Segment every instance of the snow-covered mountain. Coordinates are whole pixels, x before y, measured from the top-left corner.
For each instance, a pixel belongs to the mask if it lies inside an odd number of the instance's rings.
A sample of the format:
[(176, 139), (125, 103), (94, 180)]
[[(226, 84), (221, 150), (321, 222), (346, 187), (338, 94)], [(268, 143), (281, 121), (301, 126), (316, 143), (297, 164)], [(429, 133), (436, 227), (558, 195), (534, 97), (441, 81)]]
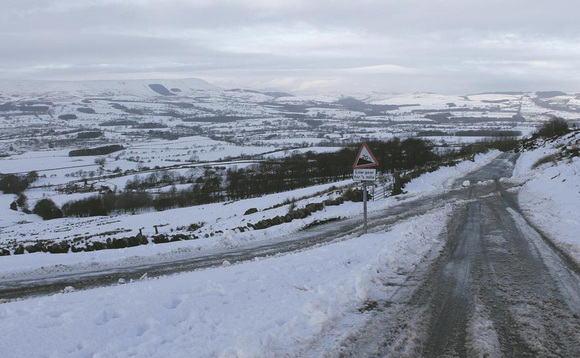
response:
[(148, 80), (104, 80), (82, 81), (48, 81), (26, 80), (0, 80), (0, 93), (6, 95), (10, 94), (29, 95), (54, 95), (97, 96), (101, 95), (112, 96), (121, 96), (125, 95), (146, 97), (164, 95), (168, 96), (177, 95), (192, 95), (200, 91), (219, 91), (221, 88), (200, 79), (190, 78), (188, 79), (170, 79)]

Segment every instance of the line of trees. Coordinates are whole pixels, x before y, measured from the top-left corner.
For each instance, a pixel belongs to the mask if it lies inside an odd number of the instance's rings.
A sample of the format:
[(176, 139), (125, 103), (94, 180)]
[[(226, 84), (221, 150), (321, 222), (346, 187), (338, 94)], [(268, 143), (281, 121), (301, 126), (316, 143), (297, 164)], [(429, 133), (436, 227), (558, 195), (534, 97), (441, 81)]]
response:
[(144, 177), (136, 176), (126, 182), (125, 189), (133, 191), (141, 191), (147, 189), (156, 188), (176, 184), (186, 184), (195, 182), (195, 173), (188, 175), (182, 175), (175, 171), (167, 170), (151, 172), (150, 174)]
[[(114, 212), (121, 213), (134, 213), (152, 208), (159, 210), (205, 204), (227, 200), (237, 200), (350, 178), (352, 171), (352, 166), (358, 147), (348, 147), (338, 152), (317, 154), (310, 152), (275, 161), (267, 161), (244, 168), (216, 169), (206, 169), (202, 176), (198, 177), (190, 187), (178, 190), (174, 187), (167, 191), (154, 194), (145, 191), (145, 189), (178, 183), (191, 182), (190, 179), (168, 171), (153, 173), (142, 179), (137, 177), (127, 182), (126, 192), (95, 195), (84, 199), (67, 202), (62, 207), (63, 216), (89, 216), (108, 215)], [(422, 166), (430, 162), (440, 160), (433, 152), (431, 143), (420, 139), (393, 140), (386, 142), (374, 142), (370, 144), (381, 166), (378, 170), (389, 171), (411, 169)]]
[[(227, 173), (226, 186), (225, 186), (227, 197), (235, 200), (258, 196), (268, 193), (287, 191), (307, 186), (347, 179), (352, 175), (352, 166), (359, 146), (345, 148), (338, 152), (317, 154), (310, 152), (284, 159), (279, 162), (265, 162), (243, 169), (229, 169)], [(434, 162), (440, 161), (440, 157), (432, 152), (432, 144), (428, 141), (412, 138), (401, 141), (396, 138), (386, 142), (370, 142), (369, 144), (379, 163), (378, 170), (382, 172), (391, 172), (403, 170), (410, 170)]]
[(178, 190), (174, 185), (169, 191), (154, 194), (144, 191), (133, 191), (131, 190), (119, 193), (108, 193), (100, 195), (94, 195), (87, 198), (67, 202), (62, 207), (63, 215), (67, 217), (73, 216), (82, 217), (97, 216), (108, 215), (112, 213), (129, 213), (133, 214), (153, 208), (160, 211), (178, 207), (185, 207), (205, 204), (222, 201), (225, 197), (224, 193), (223, 182), (221, 173), (213, 170), (206, 170), (203, 176), (197, 179), (196, 183), (187, 188)]

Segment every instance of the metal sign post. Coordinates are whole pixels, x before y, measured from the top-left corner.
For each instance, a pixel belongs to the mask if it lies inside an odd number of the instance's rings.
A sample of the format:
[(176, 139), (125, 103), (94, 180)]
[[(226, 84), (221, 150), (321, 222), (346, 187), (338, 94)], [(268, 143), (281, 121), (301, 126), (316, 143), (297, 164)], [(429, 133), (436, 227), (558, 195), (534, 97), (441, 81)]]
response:
[(365, 181), (363, 181), (363, 197), (364, 217), (364, 232), (366, 235), (367, 231), (367, 182)]
[(353, 180), (363, 182), (363, 205), (364, 227), (364, 233), (367, 234), (367, 182), (375, 181), (376, 177), (376, 169), (368, 169), (379, 165), (377, 160), (366, 143), (363, 143), (357, 155), (353, 168)]

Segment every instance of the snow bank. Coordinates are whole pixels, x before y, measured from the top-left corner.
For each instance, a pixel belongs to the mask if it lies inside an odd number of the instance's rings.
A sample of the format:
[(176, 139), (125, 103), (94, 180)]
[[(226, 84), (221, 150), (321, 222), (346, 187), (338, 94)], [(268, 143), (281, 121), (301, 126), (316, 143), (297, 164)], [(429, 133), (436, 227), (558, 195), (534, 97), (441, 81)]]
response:
[(580, 133), (572, 133), (554, 141), (544, 143), (542, 147), (523, 153), (517, 161), (513, 177), (510, 181), (522, 185), (518, 198), (519, 204), (525, 215), (531, 222), (535, 226), (550, 237), (558, 246), (569, 254), (576, 262), (580, 264), (580, 206), (580, 157), (559, 158), (556, 162), (549, 161), (536, 167), (532, 168), (539, 160), (547, 156), (562, 153), (578, 145), (580, 141)]
[(454, 182), (461, 177), (488, 164), (501, 154), (501, 152), (497, 150), (493, 150), (484, 154), (477, 154), (474, 161), (464, 161), (452, 167), (442, 167), (432, 173), (427, 174), (414, 179), (405, 186), (405, 190), (410, 194), (416, 194), (428, 192), (435, 193), (442, 192), (449, 189), (453, 182)]
[(515, 165), (513, 175), (517, 177), (527, 176), (530, 175), (534, 175), (532, 166), (540, 159), (553, 154), (559, 152), (559, 150), (552, 148), (540, 148), (530, 152), (526, 152), (522, 153), (518, 159)]
[(538, 228), (545, 233), (563, 249), (569, 253), (576, 262), (580, 264), (580, 179), (580, 158), (575, 158), (571, 163), (560, 162), (555, 166), (545, 165), (538, 170), (527, 175), (532, 177), (523, 186), (519, 194), (519, 204), (529, 220)]
[(388, 232), (371, 234), (297, 253), (212, 269), (102, 288), (75, 292), (69, 287), (65, 293), (0, 305), (0, 335), (3, 339), (2, 357), (181, 357), (296, 357), (316, 339), (332, 328), (339, 329), (347, 322), (362, 316), (358, 311), (365, 301), (386, 298), (394, 288), (384, 284), (386, 280), (402, 280), (430, 251), (441, 246), (439, 236), (452, 209), (449, 205), (445, 210), (427, 214), (396, 225)]

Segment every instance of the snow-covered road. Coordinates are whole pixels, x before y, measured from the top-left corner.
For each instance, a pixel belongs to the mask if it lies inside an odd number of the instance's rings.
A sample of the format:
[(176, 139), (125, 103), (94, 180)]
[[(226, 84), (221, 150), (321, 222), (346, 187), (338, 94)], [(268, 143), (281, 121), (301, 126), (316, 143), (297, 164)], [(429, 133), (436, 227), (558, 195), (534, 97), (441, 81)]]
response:
[(447, 230), (448, 234), (446, 250), (425, 276), (423, 284), (403, 301), (389, 303), (390, 307), (377, 313), (364, 330), (362, 344), (354, 336), (343, 342), (342, 356), (431, 357), (580, 357), (580, 278), (578, 268), (527, 222), (513, 197), (496, 178), (511, 176), (511, 167), (500, 159), (472, 175), (467, 179), (485, 181), (480, 184), (470, 186), (469, 201), (462, 214), (450, 221)]

